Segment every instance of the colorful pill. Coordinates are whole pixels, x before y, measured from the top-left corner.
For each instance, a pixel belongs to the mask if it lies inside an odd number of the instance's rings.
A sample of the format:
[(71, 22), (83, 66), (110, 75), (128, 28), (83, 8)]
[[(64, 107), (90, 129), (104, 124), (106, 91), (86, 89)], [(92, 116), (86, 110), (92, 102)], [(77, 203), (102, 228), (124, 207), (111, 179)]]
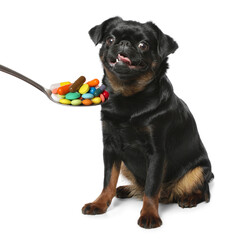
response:
[(80, 105), (81, 105), (82, 101), (79, 99), (74, 99), (76, 100), (72, 100), (71, 103), (71, 104), (75, 106)]
[(101, 93), (104, 95), (105, 99), (108, 99), (109, 95), (109, 93), (105, 90)]
[(58, 88), (65, 85), (71, 84), (71, 82), (63, 82), (59, 83), (56, 83), (51, 85), (50, 88), (51, 91), (56, 88)]
[(100, 94), (101, 102), (103, 103), (105, 100), (105, 98), (103, 94)]
[(105, 90), (106, 86), (102, 84), (100, 87), (95, 90), (94, 95), (96, 98), (98, 96)]
[(84, 84), (80, 87), (79, 92), (80, 94), (84, 94), (88, 92), (89, 90), (89, 85), (88, 84)]
[(58, 88), (56, 88), (52, 90), (53, 95), (54, 94), (58, 94), (57, 93)]
[(71, 104), (71, 101), (67, 99), (60, 99), (59, 101), (60, 103), (68, 105)]
[(83, 101), (82, 99), (82, 104), (83, 104), (87, 106), (92, 104), (92, 101), (89, 99), (84, 99)]
[(107, 88), (106, 87), (103, 83), (99, 88), (103, 91)]
[(100, 95), (102, 92), (103, 91), (99, 88), (95, 90), (97, 91), (94, 92), (94, 96), (96, 97)]
[(57, 97), (60, 99), (64, 99), (65, 97), (65, 95), (61, 95), (57, 94)]
[(61, 81), (60, 86), (63, 86), (71, 84), (71, 82), (67, 81), (69, 82), (62, 82)]
[(69, 87), (72, 85), (70, 84), (66, 85), (65, 85), (58, 88), (57, 93), (60, 95), (64, 95), (68, 93), (69, 91)]
[(90, 93), (86, 93), (82, 95), (82, 98), (86, 99), (90, 99), (94, 98), (94, 95)]
[(99, 80), (98, 79), (94, 79), (88, 82), (87, 83), (90, 87), (94, 87), (98, 85), (99, 84)]
[(73, 100), (79, 98), (80, 97), (80, 93), (76, 92), (72, 93), (73, 92), (70, 92), (66, 94), (65, 97), (65, 98), (69, 100)]
[(70, 92), (75, 92), (80, 89), (80, 88), (86, 80), (87, 79), (83, 76), (79, 77), (70, 87), (70, 89), (69, 87)]
[(96, 89), (95, 87), (90, 87), (89, 93), (94, 94), (94, 93)]
[(91, 101), (95, 104), (99, 104), (101, 102), (101, 98), (99, 97), (94, 97)]

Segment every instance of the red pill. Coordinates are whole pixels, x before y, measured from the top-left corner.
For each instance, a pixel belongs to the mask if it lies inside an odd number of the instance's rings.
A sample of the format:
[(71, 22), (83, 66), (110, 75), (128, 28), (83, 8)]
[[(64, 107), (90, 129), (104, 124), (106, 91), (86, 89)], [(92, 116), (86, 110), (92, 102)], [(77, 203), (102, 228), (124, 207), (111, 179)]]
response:
[(109, 95), (109, 93), (105, 90), (101, 93), (104, 95), (105, 99), (108, 99)]
[(65, 85), (58, 88), (57, 93), (60, 95), (67, 95), (65, 94), (69, 93), (69, 89), (72, 84), (67, 84), (69, 85)]

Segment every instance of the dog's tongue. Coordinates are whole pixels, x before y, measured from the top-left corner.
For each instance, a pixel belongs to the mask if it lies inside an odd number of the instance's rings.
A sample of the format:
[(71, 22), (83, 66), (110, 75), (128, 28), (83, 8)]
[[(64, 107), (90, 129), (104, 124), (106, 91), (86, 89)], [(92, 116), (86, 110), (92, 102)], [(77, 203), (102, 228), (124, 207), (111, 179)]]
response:
[(131, 65), (131, 60), (127, 57), (121, 56), (123, 55), (118, 54), (118, 60), (123, 62), (129, 65)]

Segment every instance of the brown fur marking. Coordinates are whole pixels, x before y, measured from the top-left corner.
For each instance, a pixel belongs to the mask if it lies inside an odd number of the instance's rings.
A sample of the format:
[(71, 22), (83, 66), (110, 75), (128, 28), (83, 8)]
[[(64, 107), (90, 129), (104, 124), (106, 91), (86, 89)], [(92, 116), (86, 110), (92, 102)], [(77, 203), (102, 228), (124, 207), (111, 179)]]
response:
[(120, 166), (118, 166), (114, 164), (112, 168), (111, 174), (110, 181), (107, 187), (104, 188), (102, 192), (99, 196), (94, 202), (86, 204), (85, 205), (82, 209), (82, 212), (85, 214), (89, 214), (93, 215), (96, 214), (100, 214), (105, 213), (111, 202), (116, 193), (116, 186), (118, 179), (120, 171)]
[(191, 170), (187, 173), (179, 180), (176, 182), (162, 186), (161, 194), (160, 198), (160, 202), (167, 203), (177, 201), (185, 196), (196, 194), (197, 194), (198, 188), (198, 187), (203, 185), (204, 181), (203, 172), (202, 167), (198, 167), (192, 170)]
[(143, 90), (148, 83), (149, 82), (153, 79), (154, 75), (154, 72), (151, 71), (144, 74), (139, 78), (138, 79), (134, 79), (135, 83), (132, 87), (132, 85), (127, 87), (122, 84), (118, 83), (120, 82), (115, 75), (111, 72), (104, 66), (105, 71), (109, 81), (115, 93), (120, 93), (125, 96), (130, 96)]
[(172, 190), (173, 194), (179, 196), (192, 193), (194, 189), (203, 184), (204, 180), (203, 175), (203, 171), (201, 167), (198, 167), (194, 169), (185, 174), (185, 176), (176, 183)]
[(132, 184), (124, 187), (129, 188), (130, 193), (129, 194), (127, 197), (132, 197), (134, 196), (140, 199), (142, 199), (142, 198), (144, 194), (144, 187), (141, 186), (137, 183), (135, 178), (133, 174), (129, 171), (123, 162), (122, 161), (121, 168), (121, 174), (129, 180)]
[[(204, 183), (203, 172), (202, 167), (198, 167), (192, 170), (191, 170), (186, 174), (181, 179), (176, 182), (168, 184), (163, 184), (160, 193), (160, 202), (165, 203), (169, 203), (173, 202), (178, 199), (190, 194), (197, 194), (199, 193), (197, 189), (200, 186)], [(134, 196), (138, 198), (142, 198), (144, 194), (144, 187), (139, 185), (136, 181), (135, 177), (134, 176), (127, 168), (123, 162), (122, 161), (121, 167), (121, 171), (122, 175), (128, 179), (132, 184), (133, 185), (126, 186), (124, 187), (129, 188), (130, 194), (126, 197), (130, 197)]]
[(159, 197), (160, 196), (156, 195), (152, 197), (149, 197), (145, 195), (144, 194), (143, 201), (143, 207), (141, 211), (141, 215), (138, 221), (138, 223), (141, 227), (148, 228), (155, 228), (161, 226), (162, 222), (159, 216), (158, 209), (159, 201)]

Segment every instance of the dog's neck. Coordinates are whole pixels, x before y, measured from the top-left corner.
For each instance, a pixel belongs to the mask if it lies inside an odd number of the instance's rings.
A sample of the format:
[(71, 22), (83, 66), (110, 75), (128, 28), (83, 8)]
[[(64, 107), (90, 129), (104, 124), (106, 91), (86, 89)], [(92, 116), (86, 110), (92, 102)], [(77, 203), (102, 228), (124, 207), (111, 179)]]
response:
[(124, 96), (131, 96), (141, 91), (143, 91), (147, 84), (153, 80), (154, 78), (154, 72), (150, 71), (138, 78), (136, 78), (135, 86), (134, 84), (129, 84), (122, 83), (122, 82), (116, 75), (111, 72), (105, 67), (104, 69), (105, 71), (105, 75), (107, 76), (109, 84), (110, 84), (111, 88), (115, 94), (121, 94)]
[[(125, 96), (120, 93), (115, 93), (113, 89), (109, 85), (107, 90), (111, 93), (109, 98), (102, 106), (102, 120), (108, 120), (117, 123), (127, 122), (131, 122), (137, 125), (147, 124), (142, 121), (142, 116), (149, 113), (161, 114), (161, 113), (167, 105), (175, 99), (175, 95), (173, 91), (173, 88), (169, 80), (166, 75), (165, 75), (156, 81), (154, 79), (149, 85), (140, 92), (137, 93), (130, 96)], [(103, 80), (106, 84), (109, 81), (106, 75)]]

